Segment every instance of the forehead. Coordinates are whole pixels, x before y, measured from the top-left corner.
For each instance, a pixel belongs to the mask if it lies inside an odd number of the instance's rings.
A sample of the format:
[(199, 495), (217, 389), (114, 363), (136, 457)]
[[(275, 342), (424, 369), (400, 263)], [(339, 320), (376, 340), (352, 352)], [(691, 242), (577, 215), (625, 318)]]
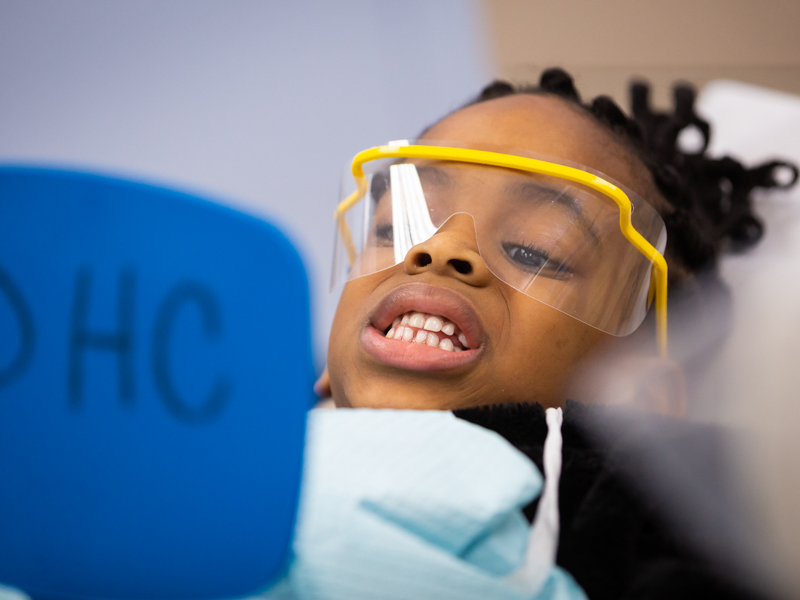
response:
[(649, 173), (640, 160), (595, 119), (563, 99), (550, 95), (517, 94), (472, 105), (448, 115), (429, 129), (423, 138), (440, 141), (497, 146), (528, 151), (581, 164), (601, 172), (629, 187), (641, 195), (647, 197)]

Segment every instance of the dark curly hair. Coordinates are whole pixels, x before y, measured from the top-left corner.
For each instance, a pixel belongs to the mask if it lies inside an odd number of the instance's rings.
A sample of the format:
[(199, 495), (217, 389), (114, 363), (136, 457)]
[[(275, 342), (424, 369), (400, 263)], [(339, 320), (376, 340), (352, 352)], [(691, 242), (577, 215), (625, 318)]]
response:
[[(748, 169), (732, 157), (712, 158), (706, 154), (711, 126), (694, 112), (695, 91), (690, 85), (682, 84), (674, 86), (674, 109), (672, 113), (653, 111), (649, 101), (649, 85), (638, 81), (631, 85), (631, 114), (630, 118), (609, 96), (599, 96), (590, 102), (583, 103), (570, 75), (560, 68), (550, 68), (542, 73), (538, 86), (528, 85), (516, 86), (504, 81), (494, 81), (466, 106), (516, 94), (554, 95), (570, 103), (602, 124), (648, 168), (658, 190), (666, 202), (654, 204), (666, 223), (668, 239), (665, 255), (670, 265), (670, 284), (681, 283), (689, 274), (714, 268), (723, 250), (744, 250), (756, 244), (763, 234), (763, 223), (754, 212), (751, 193), (754, 188), (789, 188), (798, 180), (798, 167), (785, 161), (774, 160)], [(689, 127), (697, 128), (702, 137), (702, 146), (695, 152), (683, 151), (678, 144), (679, 133)], [(787, 170), (791, 177), (782, 182), (777, 179), (780, 170)]]

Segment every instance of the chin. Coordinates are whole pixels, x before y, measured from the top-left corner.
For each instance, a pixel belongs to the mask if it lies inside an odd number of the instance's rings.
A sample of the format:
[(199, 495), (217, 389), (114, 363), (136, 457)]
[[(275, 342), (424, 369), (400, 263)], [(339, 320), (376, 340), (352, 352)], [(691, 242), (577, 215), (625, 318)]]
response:
[[(408, 410), (455, 410), (472, 404), (468, 402), (461, 396), (444, 394), (431, 390), (431, 382), (420, 382), (409, 385), (408, 381), (381, 378), (381, 381), (368, 384), (360, 383), (360, 390), (353, 390), (349, 393), (334, 393), (333, 397), (337, 407)], [(433, 387), (439, 388), (442, 386), (434, 385)]]

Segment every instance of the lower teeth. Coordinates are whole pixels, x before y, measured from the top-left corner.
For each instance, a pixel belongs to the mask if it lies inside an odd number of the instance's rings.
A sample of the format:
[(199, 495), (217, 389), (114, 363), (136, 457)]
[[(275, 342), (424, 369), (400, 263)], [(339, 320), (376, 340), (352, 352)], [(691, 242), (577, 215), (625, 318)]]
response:
[(458, 340), (463, 347), (455, 346), (452, 339), (445, 337), (440, 340), (438, 334), (421, 329), (415, 332), (413, 328), (406, 325), (398, 324), (393, 326), (386, 332), (385, 337), (389, 339), (401, 340), (408, 343), (424, 344), (432, 347), (436, 347), (442, 350), (452, 352), (460, 352), (470, 349), (466, 346), (464, 334), (458, 334)]

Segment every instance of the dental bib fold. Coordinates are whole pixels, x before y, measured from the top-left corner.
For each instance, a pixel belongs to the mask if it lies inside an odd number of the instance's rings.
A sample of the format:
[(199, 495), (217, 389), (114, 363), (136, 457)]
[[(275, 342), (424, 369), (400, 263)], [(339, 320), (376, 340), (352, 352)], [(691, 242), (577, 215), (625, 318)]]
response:
[(294, 557), (285, 579), (265, 597), (272, 599), (413, 599), (424, 598), (463, 599), (586, 598), (570, 576), (555, 566), (539, 591), (527, 594), (509, 584), (507, 576), (524, 563), (530, 529), (520, 510), (542, 491), (542, 478), (534, 465), (499, 435), (455, 418), (449, 412), (354, 409), (331, 411), (314, 411), (309, 415), (304, 480), (293, 550)]

